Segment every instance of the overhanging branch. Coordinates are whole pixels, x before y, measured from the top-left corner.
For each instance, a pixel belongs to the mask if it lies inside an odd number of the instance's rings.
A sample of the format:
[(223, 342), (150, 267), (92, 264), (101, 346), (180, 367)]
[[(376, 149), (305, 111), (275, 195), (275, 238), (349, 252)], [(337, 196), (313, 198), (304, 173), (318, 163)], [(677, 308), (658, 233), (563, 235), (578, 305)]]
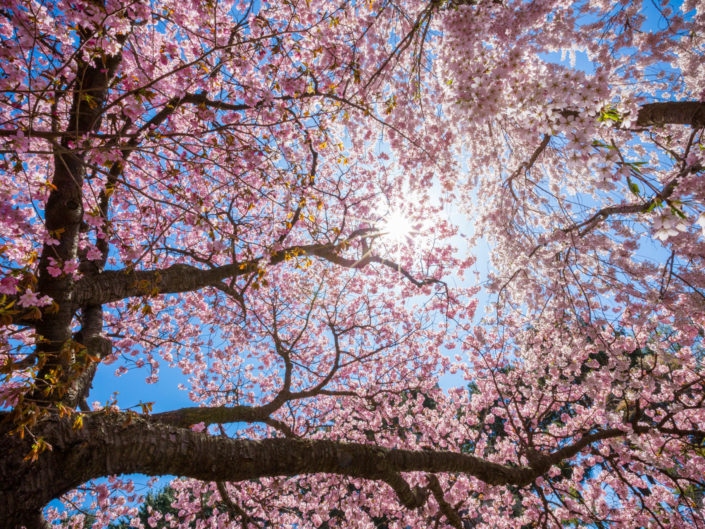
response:
[[(55, 497), (91, 479), (114, 474), (178, 475), (206, 481), (234, 482), (269, 477), (289, 477), (308, 474), (330, 474), (385, 482), (395, 491), (401, 503), (411, 509), (423, 505), (428, 495), (425, 490), (411, 487), (402, 475), (409, 472), (465, 474), (491, 485), (526, 486), (548, 471), (550, 467), (575, 456), (595, 442), (636, 434), (663, 431), (658, 426), (632, 425), (625, 429), (613, 428), (584, 435), (552, 453), (528, 454), (530, 466), (513, 466), (492, 462), (464, 453), (436, 450), (422, 451), (386, 448), (375, 445), (316, 439), (272, 438), (259, 440), (233, 439), (157, 423), (133, 413), (100, 412), (85, 414), (82, 429), (73, 429), (72, 420), (55, 416), (38, 424), (35, 433), (52, 446), (52, 450), (44, 451), (37, 462), (21, 460), (33, 441), (5, 436), (3, 448), (17, 457), (0, 468), (5, 479), (0, 484), (0, 519), (12, 521), (13, 516), (27, 515), (14, 510), (16, 506), (3, 500), (4, 497), (33, 497), (26, 507), (34, 512)], [(444, 513), (451, 520), (454, 514), (444, 507)], [(434, 484), (432, 478), (429, 490), (433, 495)]]
[[(345, 268), (360, 269), (371, 263), (377, 263), (395, 270), (417, 286), (422, 286), (435, 283), (443, 284), (440, 280), (429, 278), (419, 280), (391, 260), (370, 254), (358, 260), (343, 257), (340, 252), (353, 240), (352, 236), (341, 243), (302, 245), (279, 250), (266, 257), (260, 257), (245, 261), (206, 269), (201, 269), (187, 264), (176, 264), (164, 269), (139, 271), (123, 270), (110, 270), (78, 280), (75, 290), (75, 297), (77, 305), (100, 305), (131, 297), (135, 297), (195, 291), (207, 287), (221, 288), (223, 280), (254, 273), (267, 266), (275, 265), (298, 256), (314, 256)], [(359, 237), (364, 234), (359, 234), (354, 237)]]

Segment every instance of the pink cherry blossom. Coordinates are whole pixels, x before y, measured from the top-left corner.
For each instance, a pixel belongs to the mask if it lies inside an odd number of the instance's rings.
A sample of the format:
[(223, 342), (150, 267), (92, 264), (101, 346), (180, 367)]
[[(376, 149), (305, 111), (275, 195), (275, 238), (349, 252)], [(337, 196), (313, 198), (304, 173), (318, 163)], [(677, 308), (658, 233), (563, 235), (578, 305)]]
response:
[(0, 20), (0, 391), (0, 519), (6, 527), (168, 527), (173, 529), (259, 527), (325, 528), (704, 527), (705, 350), (705, 184), (703, 162), (705, 115), (705, 13), (698, 2), (514, 0), (245, 1), (12, 0), (4, 3)]

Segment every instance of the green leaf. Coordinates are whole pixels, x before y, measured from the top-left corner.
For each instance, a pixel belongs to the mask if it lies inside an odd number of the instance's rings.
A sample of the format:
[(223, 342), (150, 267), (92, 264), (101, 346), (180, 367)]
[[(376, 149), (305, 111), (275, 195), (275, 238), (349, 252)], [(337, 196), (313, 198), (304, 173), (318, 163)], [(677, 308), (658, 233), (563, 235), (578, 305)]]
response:
[(630, 191), (638, 197), (640, 193), (640, 189), (637, 184), (634, 183), (631, 179), (632, 178), (627, 177), (627, 180)]
[(675, 215), (682, 219), (687, 219), (687, 217), (679, 208), (672, 206), (670, 206), (671, 212)]
[(662, 201), (658, 198), (654, 198), (656, 199), (653, 199), (648, 207), (645, 211), (647, 213), (652, 211), (657, 207), (661, 207), (662, 205)]
[(621, 123), (622, 117), (620, 113), (614, 108), (607, 107), (602, 109), (598, 118), (598, 122), (613, 121), (617, 123)]

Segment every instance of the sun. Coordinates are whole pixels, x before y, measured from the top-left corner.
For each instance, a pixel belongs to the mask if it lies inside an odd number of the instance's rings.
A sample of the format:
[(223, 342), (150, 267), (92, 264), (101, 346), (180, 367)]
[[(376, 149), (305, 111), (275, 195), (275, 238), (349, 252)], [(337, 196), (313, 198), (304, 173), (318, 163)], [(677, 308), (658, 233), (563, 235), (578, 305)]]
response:
[(406, 242), (412, 231), (412, 226), (410, 220), (404, 216), (400, 211), (392, 210), (385, 218), (381, 230), (383, 237), (392, 242), (399, 244)]

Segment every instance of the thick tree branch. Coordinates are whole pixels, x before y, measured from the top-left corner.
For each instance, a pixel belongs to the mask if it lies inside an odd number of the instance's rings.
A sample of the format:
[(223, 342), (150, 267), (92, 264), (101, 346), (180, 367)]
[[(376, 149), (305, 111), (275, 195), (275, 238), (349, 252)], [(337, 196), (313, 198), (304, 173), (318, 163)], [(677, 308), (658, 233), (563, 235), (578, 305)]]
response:
[[(691, 101), (647, 103), (638, 108), (635, 124), (638, 128), (654, 126), (671, 125), (689, 125), (695, 128), (699, 128), (705, 126), (705, 102)], [(561, 110), (557, 110), (563, 117), (576, 117), (580, 115), (582, 111), (576, 110)]]
[(254, 407), (248, 406), (194, 407), (188, 407), (147, 416), (147, 421), (185, 428), (202, 422), (206, 425), (215, 424), (226, 424), (236, 422), (264, 422), (272, 412), (279, 408), (279, 403), (273, 406), (271, 402), (267, 405)]
[(682, 101), (680, 102), (663, 102), (646, 104), (641, 106), (637, 114), (636, 125), (642, 127), (663, 125), (667, 124), (682, 125), (690, 125), (697, 128), (705, 126), (705, 102), (689, 101)]
[[(0, 461), (0, 472), (5, 478), (0, 485), (0, 519), (13, 521), (19, 514), (15, 498), (33, 498), (23, 505), (28, 508), (40, 508), (53, 498), (91, 479), (112, 474), (143, 473), (149, 475), (180, 475), (208, 481), (238, 481), (268, 477), (319, 473), (334, 474), (386, 482), (396, 491), (404, 505), (417, 507), (421, 504), (421, 492), (410, 489), (399, 473), (419, 471), (464, 473), (494, 485), (512, 484), (527, 485), (537, 476), (535, 469), (523, 467), (511, 467), (483, 460), (470, 455), (444, 451), (420, 451), (388, 449), (376, 446), (323, 440), (308, 440), (281, 438), (258, 440), (231, 439), (153, 423), (130, 414), (100, 414), (86, 414), (81, 430), (73, 429), (70, 421), (58, 419), (48, 420), (37, 426), (37, 432), (54, 448), (43, 453), (38, 464), (7, 458)], [(0, 440), (6, 453), (25, 454), (31, 441), (3, 435)]]
[(136, 271), (124, 270), (110, 270), (79, 280), (75, 288), (75, 299), (79, 305), (98, 305), (117, 301), (125, 298), (163, 294), (188, 292), (211, 286), (221, 289), (223, 280), (255, 273), (262, 267), (277, 264), (297, 256), (315, 256), (343, 267), (360, 269), (374, 262), (398, 271), (415, 285), (420, 286), (443, 282), (429, 278), (418, 280), (391, 260), (371, 255), (358, 260), (341, 257), (340, 252), (353, 239), (352, 235), (342, 243), (334, 244), (319, 244), (295, 246), (277, 251), (267, 257), (262, 257), (209, 269), (200, 269), (190, 265), (178, 264), (159, 270)]
[[(5, 478), (0, 484), (0, 519), (13, 521), (27, 518), (52, 499), (88, 480), (111, 474), (179, 475), (207, 481), (239, 481), (268, 477), (310, 474), (332, 474), (385, 482), (395, 491), (401, 503), (411, 509), (424, 504), (428, 494), (420, 488), (412, 489), (401, 475), (408, 472), (452, 472), (474, 477), (490, 485), (526, 486), (554, 465), (579, 453), (593, 443), (627, 435), (630, 431), (615, 428), (591, 433), (549, 454), (528, 454), (531, 466), (512, 466), (495, 463), (468, 454), (445, 451), (420, 451), (386, 448), (373, 445), (324, 440), (273, 438), (258, 440), (233, 439), (166, 425), (128, 413), (99, 412), (84, 415), (83, 428), (74, 429), (70, 420), (53, 416), (36, 425), (36, 435), (43, 437), (53, 448), (41, 454), (37, 463), (21, 460), (33, 441), (15, 436), (0, 435), (0, 449), (16, 457), (0, 459), (0, 474)], [(631, 425), (629, 430), (641, 435), (659, 429), (642, 425)], [(452, 524), (453, 514), (439, 502), (432, 478), (429, 489)], [(32, 498), (18, 506), (16, 498)], [(157, 414), (164, 418), (169, 414)]]

